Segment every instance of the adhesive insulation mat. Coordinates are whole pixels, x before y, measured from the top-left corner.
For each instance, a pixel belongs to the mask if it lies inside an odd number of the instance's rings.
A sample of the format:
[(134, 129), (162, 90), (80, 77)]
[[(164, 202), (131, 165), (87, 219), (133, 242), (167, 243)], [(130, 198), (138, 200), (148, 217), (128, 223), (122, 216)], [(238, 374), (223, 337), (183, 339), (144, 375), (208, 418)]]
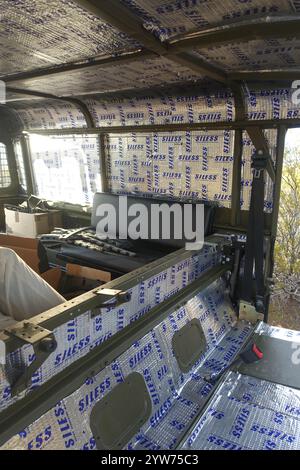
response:
[[(124, 126), (150, 124), (186, 123), (220, 121), (234, 121), (234, 101), (231, 93), (223, 90), (215, 94), (211, 93), (201, 94), (197, 92), (186, 92), (174, 96), (163, 92), (160, 97), (153, 93), (141, 94), (127, 98), (123, 97), (101, 98), (92, 96), (83, 99), (93, 116), (97, 127)], [(65, 103), (55, 102), (55, 106), (51, 106), (52, 101), (44, 101), (41, 106), (40, 102), (33, 106), (27, 106), (23, 104), (14, 104), (25, 124), (26, 129), (31, 130), (45, 128), (61, 128), (65, 123), (72, 127), (81, 127), (85, 125), (74, 115), (64, 122), (67, 114), (65, 108), (70, 112), (73, 105), (68, 103), (66, 108)]]
[(98, 65), (73, 71), (50, 75), (32, 79), (14, 80), (13, 84), (18, 88), (46, 93), (55, 94), (59, 91), (59, 96), (81, 95), (86, 94), (111, 92), (132, 89), (142, 89), (160, 86), (170, 86), (179, 85), (188, 82), (198, 82), (205, 79), (205, 75), (196, 72), (187, 67), (170, 60), (164, 57), (159, 57), (149, 58), (145, 57), (140, 59), (130, 60), (126, 63), (116, 63), (109, 65)]
[(236, 0), (226, 0), (221, 2), (218, 0), (209, 0), (204, 2), (200, 0), (121, 0), (123, 4), (131, 9), (142, 21), (145, 28), (155, 34), (163, 41), (184, 33), (208, 29), (215, 26), (219, 26), (230, 23), (245, 20), (249, 21), (258, 17), (265, 16), (270, 16), (278, 14), (292, 14), (300, 11), (299, 2), (291, 0), (252, 0), (251, 2)]
[[(95, 448), (95, 441), (90, 430), (89, 419), (93, 406), (129, 375), (134, 372), (141, 374), (145, 381), (152, 403), (151, 417), (125, 447), (129, 449), (171, 449), (175, 447), (199, 412), (212, 388), (202, 377), (209, 371), (222, 370), (235, 356), (252, 330), (251, 325), (241, 322), (237, 323), (236, 315), (224, 293), (225, 289), (224, 281), (219, 279), (184, 305), (178, 308), (144, 337), (135, 343), (115, 361), (95, 376), (88, 378), (82, 386), (72, 394), (64, 399), (30, 426), (9, 440), (3, 448), (25, 449), (29, 448), (54, 449), (90, 449)], [(172, 350), (172, 339), (175, 333), (195, 317), (200, 320), (207, 343), (207, 349), (188, 373), (182, 374)]]
[(12, 106), (15, 106), (18, 113), (23, 122), (25, 130), (52, 129), (75, 128), (81, 128), (86, 127), (86, 121), (84, 116), (78, 108), (71, 103), (61, 102), (57, 100), (53, 100), (49, 101), (43, 101), (42, 105), (39, 103), (29, 107), (19, 109), (15, 102)]
[[(101, 98), (96, 96), (92, 96), (83, 100), (91, 112), (97, 127), (153, 125), (160, 124), (205, 123), (235, 120), (235, 106), (233, 97), (231, 92), (224, 90), (202, 94), (194, 90), (190, 92), (185, 92), (173, 94), (161, 93), (160, 97), (154, 93), (140, 94), (136, 96), (124, 97)], [(58, 129), (66, 127), (85, 127), (86, 123), (82, 113), (72, 104), (51, 100), (29, 106), (23, 103), (13, 103), (24, 123), (26, 130), (43, 129)], [(298, 93), (290, 88), (252, 90), (251, 87), (245, 96), (247, 119), (256, 120), (292, 119), (300, 116), (299, 106), (297, 103)]]
[(197, 279), (211, 268), (219, 263), (219, 256), (213, 247), (204, 247), (202, 251), (189, 257), (180, 263), (176, 263), (169, 268), (128, 290), (131, 294), (131, 300), (127, 303), (115, 308), (101, 308), (97, 316), (92, 317), (90, 310), (53, 330), (58, 345), (56, 350), (51, 354), (33, 376), (30, 387), (23, 393), (14, 398), (11, 397), (10, 379), (15, 377), (15, 369), (30, 365), (35, 359), (32, 345), (26, 345), (10, 354), (6, 358), (7, 363), (5, 371), (2, 365), (0, 371), (0, 410), (6, 408), (15, 401), (19, 399), (64, 369), (69, 365), (85, 355), (93, 348), (102, 343), (149, 311), (149, 310)]
[(300, 59), (300, 41), (296, 39), (287, 39), (283, 38), (277, 39), (273, 39), (264, 40), (254, 40), (250, 41), (245, 44), (241, 43), (235, 43), (224, 45), (219, 44), (206, 49), (194, 50), (197, 56), (202, 59), (221, 68), (227, 72), (232, 72), (241, 70), (256, 71), (263, 70), (286, 69), (290, 70), (298, 67)]
[[(105, 146), (107, 157), (107, 175), (110, 191), (117, 193), (134, 193), (161, 194), (181, 198), (188, 196), (202, 200), (217, 201), (221, 206), (231, 207), (232, 178), (234, 157), (234, 131), (219, 131), (162, 132), (150, 134), (125, 134), (117, 136), (111, 134), (106, 137)], [(252, 178), (251, 157), (256, 151), (247, 133), (243, 134), (243, 144), (241, 194), (241, 208), (247, 210), (250, 205)], [(265, 211), (272, 211), (273, 205), (273, 186), (271, 179), (267, 176), (265, 190)], [(276, 155), (277, 131), (268, 129), (265, 133), (274, 159)]]
[[(185, 91), (174, 93), (163, 93), (159, 96), (149, 92), (145, 94), (141, 92), (136, 96), (103, 98), (95, 96), (85, 98), (85, 102), (92, 113), (96, 123), (97, 127), (124, 126), (133, 126), (157, 124), (204, 123), (235, 120), (235, 105), (232, 93), (227, 90), (221, 89), (215, 92), (201, 92), (193, 88), (190, 92)], [(249, 84), (249, 89), (245, 95), (245, 101), (247, 118), (251, 120), (260, 120), (289, 119), (299, 117), (299, 105), (295, 99), (300, 95), (290, 88), (276, 88), (272, 89), (264, 88), (260, 90), (254, 89)]]
[(257, 333), (284, 340), (289, 341), (296, 344), (295, 345), (296, 347), (300, 342), (300, 331), (291, 330), (283, 328), (277, 327), (272, 326), (264, 323), (261, 323), (257, 329)]
[(217, 200), (223, 205), (230, 206), (232, 178), (234, 132), (226, 131), (216, 131), (212, 132), (202, 132), (170, 133), (164, 132), (148, 135), (125, 135), (118, 137), (111, 135), (106, 138), (107, 160), (107, 172), (111, 192), (125, 192), (130, 193), (134, 192), (170, 195), (176, 197), (192, 196), (204, 200)]
[(1, 12), (1, 25), (0, 40), (1, 46), (0, 65), (1, 72), (8, 74), (27, 71), (81, 60), (102, 55), (110, 55), (139, 47), (137, 42), (79, 6), (75, 2), (67, 0), (22, 0), (16, 1), (6, 0), (1, 0), (0, 4)]
[[(215, 201), (221, 206), (230, 207), (234, 156), (234, 131), (192, 131), (183, 133), (177, 132), (170, 133), (164, 132), (153, 134), (123, 134), (117, 137), (112, 134), (107, 135), (105, 141), (107, 176), (110, 191), (117, 193), (161, 194), (179, 198), (191, 197), (196, 199)], [(85, 205), (92, 204), (94, 194), (101, 189), (99, 153), (99, 140), (97, 135), (83, 135), (51, 136), (30, 134), (30, 144), (33, 169), (37, 183), (37, 196), (51, 200), (60, 200)], [(250, 204), (252, 178), (251, 157), (254, 152), (254, 146), (246, 133), (244, 133), (243, 140), (242, 176), (241, 185), (241, 208), (247, 210)], [(267, 175), (265, 191), (265, 211), (273, 211), (273, 183)], [(275, 159), (277, 130), (267, 130), (266, 135), (272, 155)]]
[[(217, 201), (221, 206), (230, 207), (234, 156), (234, 131), (186, 131), (150, 133), (126, 133), (126, 125), (182, 123), (228, 121), (234, 120), (234, 100), (230, 94), (224, 92), (214, 95), (150, 96), (101, 100), (91, 98), (86, 102), (98, 126), (105, 126), (124, 125), (124, 132), (118, 135), (106, 134), (105, 149), (107, 164), (107, 176), (110, 190), (119, 193), (130, 193), (165, 194), (181, 198), (186, 196), (207, 200)], [(41, 197), (90, 204), (93, 192), (100, 186), (100, 164), (97, 137), (67, 136), (65, 138), (33, 135), (31, 139), (35, 178), (39, 182), (37, 194)], [(292, 103), (292, 91), (283, 89), (273, 90), (250, 91), (247, 98), (248, 118), (253, 119), (299, 118), (299, 107)], [(34, 130), (36, 127), (49, 128), (76, 127), (85, 125), (82, 114), (71, 105), (44, 105), (46, 107), (18, 108), (18, 112), (28, 129)], [(246, 131), (243, 138), (241, 193), (241, 208), (248, 211), (250, 203), (252, 180), (251, 158), (255, 149)], [(265, 212), (272, 212), (274, 185), (267, 174), (265, 189)], [(276, 161), (277, 131), (273, 130), (264, 130), (273, 160)], [(75, 195), (71, 184), (68, 184), (70, 172), (68, 166), (74, 159), (79, 191)], [(56, 184), (62, 179), (66, 181), (66, 185)], [(47, 150), (41, 151), (41, 146)]]
[(208, 408), (197, 424), (184, 444), (183, 449), (201, 449), (236, 450), (248, 449), (253, 450), (300, 450), (300, 391), (277, 384), (231, 372), (226, 380), (210, 403)]

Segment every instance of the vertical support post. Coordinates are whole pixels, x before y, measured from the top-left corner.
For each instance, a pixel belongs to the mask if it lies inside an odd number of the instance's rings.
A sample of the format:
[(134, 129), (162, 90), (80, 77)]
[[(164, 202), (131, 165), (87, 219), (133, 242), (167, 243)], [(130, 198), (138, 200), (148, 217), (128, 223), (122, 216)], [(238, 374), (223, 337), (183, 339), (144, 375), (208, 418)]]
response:
[(241, 169), (242, 165), (243, 143), (243, 133), (242, 129), (240, 129), (235, 131), (234, 146), (234, 160), (233, 164), (232, 187), (231, 215), (231, 226), (240, 226), (240, 216), (241, 208), (240, 204), (241, 184)]
[(16, 159), (14, 146), (12, 140), (8, 138), (6, 142), (5, 142), (7, 154), (8, 164), (11, 180), (11, 186), (14, 190), (18, 190), (19, 186), (19, 179), (18, 175)]
[[(240, 205), (241, 185), (241, 169), (242, 165), (243, 143), (243, 133), (242, 129), (240, 129), (235, 131), (234, 148), (234, 161), (233, 165), (232, 188), (231, 211), (231, 224), (233, 227), (240, 225), (240, 215), (241, 209)], [(235, 121), (244, 121), (246, 118), (246, 114), (245, 91), (243, 86), (234, 82), (231, 86), (234, 94), (235, 108)]]
[(29, 195), (34, 194), (36, 194), (36, 187), (35, 183), (31, 157), (30, 150), (28, 135), (27, 137), (24, 133), (20, 140), (24, 165), (25, 174), (27, 186), (27, 191)]
[(277, 228), (279, 209), (280, 200), (281, 186), (282, 175), (284, 154), (285, 144), (285, 138), (287, 129), (283, 126), (280, 126), (278, 131), (277, 142), (276, 163), (274, 189), (274, 197), (272, 217), (271, 228), (271, 237), (275, 240), (277, 233)]
[[(276, 163), (275, 173), (274, 190), (273, 210), (272, 214), (271, 223), (270, 248), (269, 257), (266, 264), (266, 278), (272, 278), (274, 269), (274, 252), (277, 233), (278, 217), (279, 213), (280, 199), (281, 189), (282, 175), (284, 155), (285, 145), (285, 138), (287, 130), (285, 126), (280, 126), (278, 130), (277, 142)], [(271, 296), (268, 294), (267, 300), (267, 304), (265, 320), (267, 323), (268, 317), (270, 300)]]
[(103, 133), (99, 134), (99, 147), (100, 153), (99, 151), (100, 161), (100, 173), (101, 177), (102, 191), (104, 192), (108, 192), (109, 188), (108, 186), (107, 173), (106, 157), (105, 146), (105, 135), (106, 134)]

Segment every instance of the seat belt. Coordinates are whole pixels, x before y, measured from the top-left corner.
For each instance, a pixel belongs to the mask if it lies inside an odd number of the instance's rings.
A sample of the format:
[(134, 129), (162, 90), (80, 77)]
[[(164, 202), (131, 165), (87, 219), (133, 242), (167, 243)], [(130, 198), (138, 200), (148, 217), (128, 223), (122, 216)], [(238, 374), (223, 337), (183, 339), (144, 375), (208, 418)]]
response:
[[(245, 254), (244, 274), (243, 278), (241, 299), (240, 302), (240, 316), (245, 316), (252, 308), (252, 315), (249, 317), (255, 316), (255, 312), (258, 314), (265, 314), (266, 306), (266, 288), (264, 276), (264, 198), (265, 172), (270, 156), (259, 152), (252, 157), (253, 179), (251, 197)], [(257, 315), (257, 319), (262, 318), (262, 315)]]

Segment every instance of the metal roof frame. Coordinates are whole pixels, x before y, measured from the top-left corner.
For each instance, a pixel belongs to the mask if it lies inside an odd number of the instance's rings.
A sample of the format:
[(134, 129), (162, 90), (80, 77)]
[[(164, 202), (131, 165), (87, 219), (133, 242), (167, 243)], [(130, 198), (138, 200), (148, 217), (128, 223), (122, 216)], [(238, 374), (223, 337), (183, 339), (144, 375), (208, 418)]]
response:
[[(51, 99), (70, 101), (81, 110), (86, 118), (87, 128), (39, 131), (33, 132), (50, 135), (99, 133), (102, 167), (105, 168), (103, 145), (104, 135), (108, 133), (147, 132), (197, 130), (223, 130), (227, 129), (236, 131), (234, 146), (235, 161), (233, 172), (233, 208), (230, 212), (231, 225), (237, 227), (242, 219), (239, 201), (239, 191), (241, 176), (242, 134), (243, 130), (247, 131), (257, 149), (269, 153), (268, 146), (262, 129), (279, 129), (300, 126), (300, 119), (270, 120), (251, 121), (247, 119), (243, 84), (249, 81), (259, 82), (266, 81), (275, 83), (291, 82), (293, 78), (298, 78), (298, 70), (263, 70), (254, 72), (245, 70), (232, 73), (228, 73), (191, 52), (191, 48), (200, 49), (235, 42), (247, 43), (252, 40), (281, 37), (290, 38), (300, 38), (300, 15), (263, 16), (249, 21), (242, 21), (177, 36), (165, 42), (161, 42), (154, 34), (144, 28), (142, 20), (138, 17), (118, 0), (110, 0), (110, 2), (99, 2), (95, 0), (75, 0), (75, 3), (87, 11), (138, 41), (140, 49), (107, 58), (93, 58), (89, 60), (3, 77), (5, 81), (13, 84), (7, 90), (19, 94)], [(150, 57), (163, 57), (185, 66), (211, 79), (211, 85), (225, 88), (232, 91), (235, 101), (236, 121), (230, 122), (154, 125), (102, 127), (96, 128), (94, 120), (87, 106), (82, 100), (68, 96), (62, 97), (13, 87), (14, 82), (21, 79), (28, 79), (97, 66), (106, 67), (119, 62), (124, 63)], [(273, 180), (278, 181), (273, 166), (268, 167)], [(111, 94), (111, 96), (120, 95), (119, 91)], [(102, 92), (101, 97), (108, 94)], [(225, 218), (228, 223), (228, 215)]]
[(266, 16), (248, 21), (242, 21), (217, 27), (185, 34), (179, 35), (171, 39), (168, 47), (171, 53), (182, 51), (192, 48), (200, 49), (209, 47), (213, 47), (233, 43), (231, 42), (245, 43), (253, 40), (278, 38), (281, 37), (289, 37), (300, 38), (300, 15), (289, 15), (285, 16)]
[(139, 59), (163, 56), (208, 77), (217, 82), (230, 86), (232, 81), (273, 80), (277, 81), (292, 80), (299, 77), (298, 70), (263, 70), (254, 72), (245, 70), (232, 73), (227, 73), (220, 68), (200, 58), (192, 52), (192, 48), (200, 49), (228, 44), (233, 42), (246, 43), (252, 40), (288, 37), (300, 38), (300, 15), (272, 16), (264, 16), (260, 18), (248, 21), (244, 21), (176, 36), (170, 40), (163, 43), (150, 32), (145, 29), (139, 18), (117, 0), (99, 3), (94, 0), (75, 0), (78, 5), (132, 37), (136, 39), (143, 45), (141, 49), (130, 51), (111, 57), (99, 58), (95, 57), (87, 60), (49, 67), (28, 72), (13, 74), (7, 76), (2, 75), (0, 79), (8, 83), (20, 80), (36, 78), (81, 69), (99, 66), (107, 67), (119, 63), (127, 63)]

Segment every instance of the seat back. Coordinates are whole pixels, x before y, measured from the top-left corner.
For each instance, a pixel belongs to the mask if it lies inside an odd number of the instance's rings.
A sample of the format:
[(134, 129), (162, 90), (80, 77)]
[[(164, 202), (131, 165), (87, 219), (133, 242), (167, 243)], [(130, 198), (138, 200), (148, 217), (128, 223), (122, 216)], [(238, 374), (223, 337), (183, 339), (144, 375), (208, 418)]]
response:
[[(204, 235), (207, 236), (211, 234), (213, 229), (213, 223), (216, 206), (216, 204), (208, 201), (180, 201), (173, 199), (158, 197), (149, 197), (138, 195), (127, 195), (127, 205), (128, 209), (136, 204), (142, 204), (146, 207), (148, 215), (148, 223), (149, 235), (151, 232), (151, 206), (160, 204), (158, 205), (166, 204), (169, 208), (174, 204), (178, 204), (183, 211), (184, 204), (192, 204), (192, 217), (193, 227), (196, 228), (196, 205), (200, 203), (204, 205)], [(111, 193), (96, 193), (94, 197), (91, 225), (96, 228), (100, 218), (97, 214), (97, 210), (100, 205), (109, 204), (114, 207), (116, 214), (116, 232), (118, 237), (120, 232), (119, 217), (119, 199), (120, 195)], [(184, 219), (182, 222), (182, 239), (179, 240), (175, 238), (175, 229), (174, 218), (170, 216), (170, 239), (164, 239), (160, 230), (158, 243), (175, 249), (183, 247), (185, 243), (190, 241), (185, 238)]]

